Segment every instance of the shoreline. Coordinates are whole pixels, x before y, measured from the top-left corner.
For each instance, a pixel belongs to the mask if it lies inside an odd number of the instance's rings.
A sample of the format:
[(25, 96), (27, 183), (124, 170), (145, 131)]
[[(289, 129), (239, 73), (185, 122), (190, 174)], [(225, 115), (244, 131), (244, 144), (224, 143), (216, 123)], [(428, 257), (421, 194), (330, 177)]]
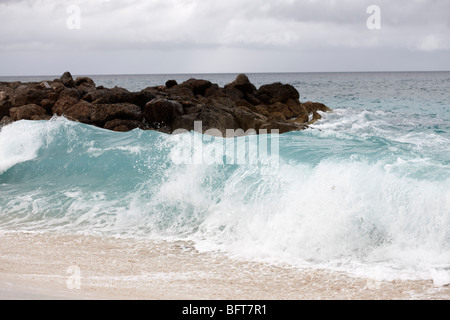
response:
[(436, 287), (431, 280), (404, 281), (400, 280), (374, 282), (368, 279), (353, 277), (342, 273), (325, 270), (302, 269), (289, 266), (279, 266), (249, 261), (233, 260), (220, 253), (202, 253), (197, 251), (191, 242), (179, 241), (170, 242), (134, 240), (75, 235), (14, 233), (0, 234), (0, 299), (5, 300), (143, 300), (426, 300), (450, 300), (450, 287)]

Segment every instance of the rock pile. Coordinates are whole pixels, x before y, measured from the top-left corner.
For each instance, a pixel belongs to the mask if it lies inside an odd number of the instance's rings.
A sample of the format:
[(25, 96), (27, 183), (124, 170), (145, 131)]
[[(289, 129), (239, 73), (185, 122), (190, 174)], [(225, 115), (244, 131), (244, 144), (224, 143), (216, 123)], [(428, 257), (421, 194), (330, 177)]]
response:
[(194, 122), (201, 121), (203, 133), (209, 129), (217, 129), (225, 136), (227, 129), (241, 129), (246, 132), (253, 129), (258, 133), (260, 129), (266, 129), (269, 133), (276, 128), (281, 133), (305, 129), (311, 123), (321, 118), (320, 112), (332, 111), (327, 106), (317, 102), (299, 102), (300, 94), (293, 86), (277, 82), (256, 88), (243, 73), (239, 75), (234, 81), (222, 87), (207, 80), (197, 79), (190, 79), (179, 84), (174, 80), (169, 80), (164, 85), (146, 88), (138, 92), (131, 92), (121, 87), (107, 88), (95, 84), (93, 80), (87, 77), (81, 77), (74, 79), (70, 73), (66, 72), (58, 80), (24, 83), (18, 82), (0, 82), (0, 126), (18, 120), (49, 120), (53, 115), (64, 116), (71, 120), (93, 125), (116, 131), (127, 131), (139, 128), (145, 130), (155, 130), (169, 134), (178, 129), (194, 130)]

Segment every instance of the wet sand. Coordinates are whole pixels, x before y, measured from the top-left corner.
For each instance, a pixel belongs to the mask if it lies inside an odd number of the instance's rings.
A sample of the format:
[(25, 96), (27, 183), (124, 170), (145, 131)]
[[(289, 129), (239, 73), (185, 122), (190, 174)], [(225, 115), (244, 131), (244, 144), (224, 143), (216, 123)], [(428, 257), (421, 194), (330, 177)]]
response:
[(353, 277), (341, 273), (324, 270), (313, 270), (230, 259), (219, 253), (199, 253), (190, 242), (162, 242), (129, 240), (88, 236), (73, 236), (49, 234), (7, 233), (0, 235), (0, 300), (64, 299), (113, 300), (119, 299), (134, 300), (335, 300), (450, 300), (450, 290), (449, 286), (435, 286), (432, 281), (374, 281), (370, 279)]

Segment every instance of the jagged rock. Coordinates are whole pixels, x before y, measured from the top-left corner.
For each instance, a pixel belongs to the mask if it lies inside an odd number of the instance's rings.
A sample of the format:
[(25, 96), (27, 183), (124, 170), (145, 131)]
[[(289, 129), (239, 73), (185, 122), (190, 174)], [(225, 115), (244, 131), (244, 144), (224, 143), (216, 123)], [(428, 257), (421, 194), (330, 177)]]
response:
[(260, 128), (260, 130), (267, 130), (268, 133), (274, 133), (273, 130), (278, 130), (278, 133), (281, 134), (286, 133), (292, 131), (296, 131), (303, 130), (307, 128), (307, 126), (303, 124), (299, 124), (291, 122), (275, 121), (270, 121), (272, 122), (267, 122), (263, 124)]
[(318, 113), (318, 111), (325, 112), (331, 112), (332, 110), (323, 104), (322, 103), (307, 101), (309, 102), (302, 103), (302, 106), (307, 110), (308, 114), (312, 114), (312, 118), (309, 122), (309, 124), (311, 124), (318, 120), (319, 120), (323, 117)]
[(184, 114), (189, 114), (196, 113), (200, 112), (203, 106), (204, 105), (195, 105), (193, 104), (192, 106), (188, 106), (188, 107), (183, 106), (184, 110)]
[(65, 72), (61, 77), (60, 79), (61, 81), (64, 85), (65, 86), (69, 88), (74, 88), (75, 86), (75, 81), (74, 81), (72, 76), (70, 72)]
[(47, 98), (52, 100), (57, 101), (59, 98), (61, 94), (66, 88), (60, 81), (58, 78), (57, 80), (50, 82), (49, 83), (52, 89), (47, 91)]
[(268, 121), (271, 122), (285, 122), (286, 120), (286, 118), (284, 114), (280, 112), (274, 112), (270, 114)]
[(249, 94), (253, 95), (256, 91), (256, 87), (251, 83), (248, 77), (244, 74), (239, 74), (235, 80), (224, 87), (226, 89), (233, 88), (237, 89), (243, 93), (244, 95)]
[(286, 104), (293, 113), (293, 117), (294, 117), (296, 122), (300, 123), (304, 123), (308, 122), (309, 116), (308, 117), (308, 112), (304, 106), (297, 100), (296, 101), (291, 99), (289, 99), (286, 103)]
[(77, 77), (75, 81), (75, 86), (78, 87), (83, 86), (81, 87), (94, 88), (96, 87), (95, 83), (91, 78), (87, 77)]
[(149, 129), (148, 127), (144, 125), (141, 121), (133, 120), (114, 119), (105, 123), (104, 128), (110, 130), (122, 132), (130, 131), (138, 128), (144, 130)]
[(59, 98), (66, 97), (70, 97), (74, 98), (78, 100), (80, 100), (83, 94), (81, 91), (74, 88), (66, 88), (60, 92), (59, 97)]
[(0, 121), (0, 129), (4, 126), (5, 126), (13, 122), (9, 116), (4, 116)]
[(40, 106), (35, 104), (30, 104), (18, 107), (14, 107), (9, 110), (11, 120), (15, 121), (20, 120), (47, 120), (51, 118), (51, 116), (47, 114), (46, 110)]
[(93, 124), (93, 122), (92, 115), (94, 110), (94, 106), (90, 103), (84, 100), (81, 100), (71, 105), (67, 105), (62, 115), (71, 120), (76, 121), (83, 123), (89, 124)]
[(294, 117), (294, 113), (291, 110), (286, 104), (279, 102), (275, 102), (274, 104), (268, 105), (264, 107), (268, 110), (269, 114), (277, 112), (283, 114), (286, 119), (289, 119)]
[(278, 83), (269, 84), (261, 86), (256, 93), (256, 97), (265, 104), (273, 104), (277, 102), (284, 103), (290, 99), (295, 100), (299, 100), (300, 96), (297, 90), (292, 86), (288, 84), (284, 84), (277, 82)]
[(223, 88), (220, 88), (218, 84), (212, 84), (210, 87), (205, 90), (205, 92), (204, 96), (208, 98), (215, 97), (228, 97), (224, 92)]
[(165, 85), (167, 88), (171, 88), (179, 84), (177, 82), (176, 80), (169, 80), (167, 81), (166, 81)]
[(205, 92), (212, 84), (210, 81), (206, 80), (198, 79), (194, 79), (192, 78), (180, 84), (181, 87), (183, 87), (187, 88), (193, 92), (194, 96), (198, 95), (205, 96)]
[(115, 119), (132, 120), (143, 121), (143, 115), (142, 111), (140, 107), (133, 104), (127, 103), (118, 103), (116, 104), (99, 104), (97, 105), (93, 104), (91, 119), (93, 124), (103, 127), (107, 122)]
[(84, 100), (80, 100), (79, 102), (67, 108), (63, 115), (69, 119), (88, 124), (92, 124), (100, 127), (104, 127), (106, 123), (116, 119), (137, 121), (142, 122), (143, 116), (140, 107), (129, 103), (109, 104), (93, 104)]
[(42, 100), (46, 99), (48, 96), (47, 92), (53, 89), (43, 89), (39, 83), (31, 83), (29, 84), (24, 84), (20, 85), (17, 89), (15, 89), (13, 98), (12, 102), (15, 107), (19, 107), (25, 105), (31, 104), (35, 104), (40, 105)]
[(78, 90), (73, 88), (65, 88), (60, 94), (58, 99), (54, 104), (52, 107), (52, 113), (57, 115), (60, 116), (64, 114), (65, 114), (66, 110), (74, 105), (78, 103), (78, 102), (81, 98), (82, 93)]
[(49, 99), (45, 99), (41, 101), (41, 106), (45, 109), (47, 113), (52, 114), (52, 110), (54, 105), (56, 102), (55, 100)]
[(321, 103), (308, 101), (303, 103), (302, 102), (302, 106), (309, 112), (307, 113), (312, 113), (316, 111), (327, 112), (333, 111), (325, 105)]
[(129, 103), (144, 107), (147, 102), (155, 98), (155, 95), (151, 91), (147, 90), (143, 90), (139, 92), (131, 92), (126, 89), (117, 87), (117, 86), (111, 89), (102, 88), (98, 88), (95, 90), (90, 90), (84, 97), (83, 95), (83, 100), (97, 104), (108, 104), (125, 103)]
[[(191, 89), (184, 86), (182, 86), (178, 85), (166, 90), (166, 97), (173, 100), (186, 100), (190, 101), (195, 99), (195, 95)], [(159, 93), (160, 92), (158, 92), (157, 97)]]
[(238, 101), (244, 99), (245, 96), (243, 92), (238, 89), (234, 87), (226, 87), (228, 88), (224, 88), (223, 92), (230, 98), (234, 101)]
[(2, 102), (10, 99), (10, 98), (13, 94), (14, 91), (10, 88), (6, 87), (1, 86), (3, 87), (0, 87), (0, 102)]
[(5, 116), (9, 116), (10, 113), (9, 112), (12, 107), (13, 109), (13, 107), (12, 103), (8, 100), (4, 101), (0, 101), (0, 118), (3, 118)]
[(106, 89), (108, 88), (94, 90), (89, 92), (83, 99), (89, 102), (96, 104), (111, 104), (124, 102), (129, 101), (131, 96), (130, 92), (126, 89), (115, 86), (117, 87), (110, 89)]
[(75, 98), (68, 96), (66, 96), (61, 98), (53, 105), (52, 109), (52, 113), (57, 115), (60, 116), (64, 114), (65, 114), (66, 110), (76, 104), (77, 104), (79, 100)]
[(203, 106), (200, 112), (180, 116), (174, 119), (172, 127), (173, 131), (181, 129), (191, 131), (195, 129), (194, 127), (195, 121), (201, 121), (201, 128), (203, 133), (209, 129), (217, 129), (224, 137), (226, 134), (226, 129), (238, 129), (239, 126), (233, 114), (228, 112), (221, 109), (210, 106)]
[(20, 85), (23, 85), (23, 83), (19, 81), (15, 81), (11, 82), (0, 82), (0, 89), (1, 91), (5, 91), (5, 89), (7, 94), (10, 89), (11, 91), (9, 92), (12, 92), (17, 89)]
[(228, 97), (211, 97), (207, 98), (204, 104), (217, 108), (229, 113), (232, 113), (232, 110), (235, 106), (234, 102)]
[(142, 108), (150, 101), (156, 98), (156, 96), (152, 93), (149, 91), (143, 90), (139, 92), (132, 92), (131, 95), (130, 100), (129, 102), (133, 104), (137, 105)]
[(166, 125), (170, 126), (175, 118), (183, 114), (183, 106), (179, 102), (165, 99), (157, 98), (147, 103), (144, 109), (144, 117), (146, 122), (158, 128)]
[(43, 81), (39, 83), (42, 88), (45, 89), (52, 89), (52, 86), (48, 83), (50, 82), (44, 81)]
[(248, 93), (246, 94), (245, 95), (245, 100), (252, 104), (253, 105), (259, 105), (263, 104), (260, 100), (253, 95), (253, 94)]
[(233, 109), (233, 113), (239, 125), (239, 127), (245, 131), (252, 129), (259, 130), (262, 125), (268, 120), (265, 116), (254, 112), (244, 106), (238, 106)]

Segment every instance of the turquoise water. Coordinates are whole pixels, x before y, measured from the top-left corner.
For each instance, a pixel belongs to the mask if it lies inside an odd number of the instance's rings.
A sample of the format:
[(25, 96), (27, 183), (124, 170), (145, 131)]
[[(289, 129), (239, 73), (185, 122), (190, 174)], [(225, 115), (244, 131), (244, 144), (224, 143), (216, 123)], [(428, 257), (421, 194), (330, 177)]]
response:
[[(301, 101), (320, 101), (335, 110), (307, 130), (278, 136), (242, 137), (234, 139), (211, 138), (194, 132), (174, 136), (152, 131), (135, 130), (125, 133), (113, 132), (59, 118), (48, 121), (20, 121), (2, 128), (0, 134), (0, 231), (56, 232), (156, 239), (181, 239), (194, 241), (199, 250), (220, 250), (232, 256), (282, 263), (330, 268), (360, 274), (378, 274), (382, 278), (429, 278), (438, 271), (440, 277), (450, 277), (450, 72), (434, 73), (264, 74), (248, 74), (255, 86), (278, 81), (292, 84), (300, 91)], [(235, 74), (206, 75), (92, 76), (97, 84), (111, 87), (116, 85), (136, 91), (174, 78), (180, 82), (191, 77), (208, 79), (221, 85), (234, 80)], [(236, 150), (234, 154), (220, 154), (225, 150)], [(270, 146), (266, 155), (262, 151), (265, 144)], [(256, 149), (257, 157), (250, 160)], [(237, 162), (238, 154), (245, 157)]]

